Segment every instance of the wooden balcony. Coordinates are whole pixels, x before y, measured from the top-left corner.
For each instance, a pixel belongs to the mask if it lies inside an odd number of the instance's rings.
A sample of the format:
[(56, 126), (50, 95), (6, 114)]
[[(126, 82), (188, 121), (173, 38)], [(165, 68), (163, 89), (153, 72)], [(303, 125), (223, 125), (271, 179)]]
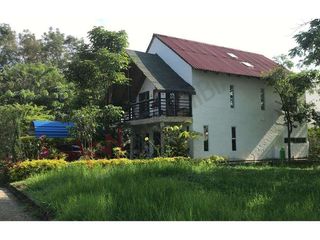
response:
[[(187, 94), (183, 95), (179, 95), (175, 93), (168, 93), (163, 96), (160, 93), (157, 98), (153, 99), (146, 100), (136, 103), (130, 104), (125, 112), (124, 121), (130, 121), (146, 119), (157, 120), (157, 119), (168, 120), (172, 120), (177, 119), (182, 120), (186, 120), (192, 116), (192, 106), (191, 95)], [(144, 123), (145, 121), (140, 122)]]

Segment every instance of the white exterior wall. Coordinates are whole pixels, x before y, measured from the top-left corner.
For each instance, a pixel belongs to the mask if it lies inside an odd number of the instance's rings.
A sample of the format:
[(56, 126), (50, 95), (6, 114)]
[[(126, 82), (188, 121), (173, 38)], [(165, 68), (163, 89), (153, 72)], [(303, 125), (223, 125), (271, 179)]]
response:
[(156, 54), (168, 64), (179, 76), (191, 85), (192, 85), (192, 67), (188, 64), (176, 54), (168, 47), (164, 44), (157, 38), (154, 38), (152, 42), (148, 51), (148, 53)]
[(153, 92), (155, 88), (155, 87), (152, 83), (148, 78), (146, 78), (143, 83), (141, 88), (137, 96), (136, 97), (136, 102), (139, 102), (139, 94), (145, 92), (149, 91), (149, 98), (152, 99), (153, 97)]
[[(191, 129), (203, 134), (203, 125), (209, 125), (209, 151), (204, 152), (203, 140), (203, 136), (191, 143), (191, 153), (192, 157), (203, 157), (215, 155), (221, 155), (226, 156), (232, 159), (256, 160), (260, 159), (279, 158), (279, 152), (281, 147), (287, 148), (287, 144), (283, 143), (286, 136), (286, 129), (282, 124), (282, 117), (280, 113), (280, 105), (276, 102), (278, 97), (273, 91), (271, 87), (267, 85), (260, 79), (223, 74), (219, 74), (195, 70), (158, 39), (154, 38), (147, 53), (158, 54), (174, 71), (195, 88), (196, 94), (192, 98), (193, 124), (192, 122)], [(292, 156), (296, 158), (306, 157), (308, 154), (308, 143), (301, 144), (292, 144)], [(292, 137), (307, 137), (307, 124), (293, 130)], [(146, 79), (139, 93), (146, 91), (150, 91), (150, 99), (152, 96), (154, 87), (150, 81)], [(236, 127), (236, 138), (237, 150), (232, 152), (231, 127)], [(230, 85), (234, 85), (235, 99), (235, 108), (230, 108), (230, 98), (229, 91)], [(265, 88), (265, 111), (261, 110), (260, 103), (260, 89)]]
[[(229, 157), (231, 159), (265, 159), (279, 157), (279, 151), (281, 147), (287, 147), (284, 143), (284, 138), (286, 134), (286, 130), (284, 126), (277, 124), (282, 122), (279, 109), (279, 105), (276, 101), (277, 97), (270, 86), (268, 86), (260, 79), (259, 79), (222, 74), (193, 70), (193, 86), (196, 90), (196, 94), (193, 98), (193, 120), (192, 129), (203, 134), (203, 125), (209, 125), (209, 151), (205, 152), (203, 148), (203, 136), (192, 143), (192, 153), (193, 157), (202, 157), (214, 155), (221, 155)], [(308, 153), (308, 144), (292, 144), (292, 156), (296, 157), (305, 157)], [(293, 131), (292, 137), (307, 137), (306, 125)], [(236, 127), (236, 138), (237, 150), (232, 152), (231, 127)], [(230, 97), (229, 93), (230, 85), (234, 85), (235, 103), (235, 108), (230, 108)], [(260, 103), (260, 89), (265, 88), (265, 111), (261, 110)]]

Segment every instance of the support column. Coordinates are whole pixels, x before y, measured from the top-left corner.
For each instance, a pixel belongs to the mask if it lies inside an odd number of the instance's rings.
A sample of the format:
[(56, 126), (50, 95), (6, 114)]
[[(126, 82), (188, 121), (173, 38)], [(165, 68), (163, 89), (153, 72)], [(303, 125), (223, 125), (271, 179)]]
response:
[(164, 149), (165, 143), (164, 138), (163, 131), (162, 131), (164, 127), (165, 126), (163, 122), (160, 122), (160, 140), (161, 156), (165, 155), (164, 154)]
[(129, 158), (132, 159), (133, 159), (134, 144), (134, 132), (132, 131), (130, 135), (130, 154)]
[(154, 144), (153, 146), (154, 142), (153, 129), (152, 127), (148, 132), (149, 136), (149, 157), (152, 157), (154, 152)]

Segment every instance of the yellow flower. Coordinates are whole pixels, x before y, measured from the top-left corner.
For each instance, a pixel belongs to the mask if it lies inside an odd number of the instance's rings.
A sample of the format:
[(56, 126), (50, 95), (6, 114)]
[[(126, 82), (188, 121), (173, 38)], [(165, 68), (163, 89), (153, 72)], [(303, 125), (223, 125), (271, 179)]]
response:
[(145, 137), (145, 139), (144, 139), (146, 142), (149, 141), (149, 137)]

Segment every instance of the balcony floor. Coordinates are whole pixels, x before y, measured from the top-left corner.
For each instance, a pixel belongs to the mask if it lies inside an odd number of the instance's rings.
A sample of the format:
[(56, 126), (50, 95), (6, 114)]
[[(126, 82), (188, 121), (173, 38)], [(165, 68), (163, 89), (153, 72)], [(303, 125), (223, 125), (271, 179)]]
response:
[(188, 122), (192, 121), (192, 117), (180, 116), (161, 116), (157, 117), (153, 117), (149, 118), (141, 119), (126, 121), (128, 124), (133, 125), (143, 125), (157, 123), (163, 122), (164, 123), (179, 123)]

